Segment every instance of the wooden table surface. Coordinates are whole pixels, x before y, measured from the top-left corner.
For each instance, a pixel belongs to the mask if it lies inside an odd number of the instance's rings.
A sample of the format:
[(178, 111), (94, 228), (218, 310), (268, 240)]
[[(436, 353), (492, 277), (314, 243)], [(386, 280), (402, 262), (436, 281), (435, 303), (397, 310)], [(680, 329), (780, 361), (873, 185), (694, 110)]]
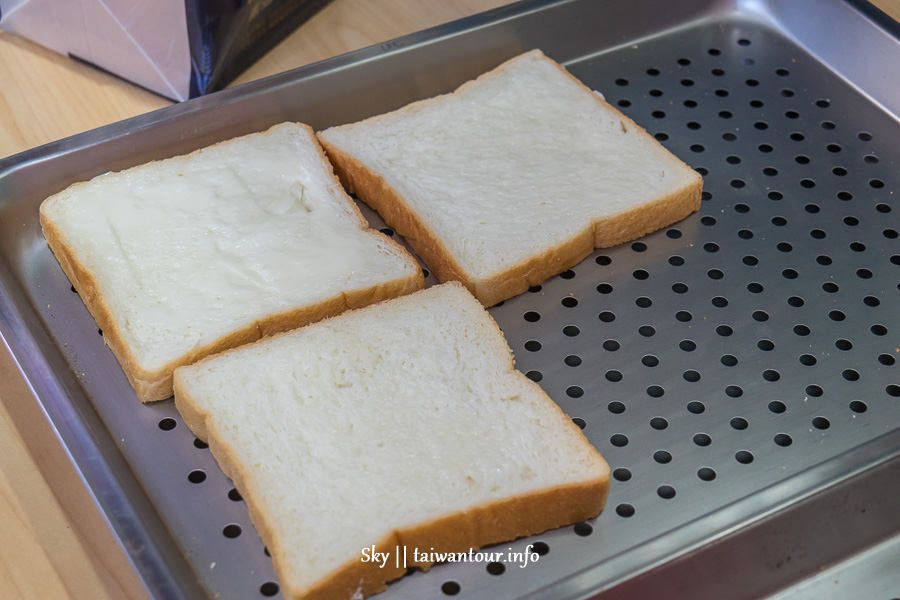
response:
[[(0, 598), (9, 600), (73, 598), (95, 600), (145, 598), (144, 592), (95, 507), (87, 490), (82, 487), (64, 452), (35, 421), (34, 411), (26, 410), (34, 401), (5, 348), (0, 347)], [(0, 158), (58, 139), (169, 105), (164, 99), (51, 52), (11, 34), (0, 32)], [(234, 85), (267, 76), (508, 3), (511, 0), (335, 0), (247, 71)], [(874, 3), (895, 18), (900, 18), (900, 0), (878, 0)], [(22, 435), (39, 436), (26, 446)]]

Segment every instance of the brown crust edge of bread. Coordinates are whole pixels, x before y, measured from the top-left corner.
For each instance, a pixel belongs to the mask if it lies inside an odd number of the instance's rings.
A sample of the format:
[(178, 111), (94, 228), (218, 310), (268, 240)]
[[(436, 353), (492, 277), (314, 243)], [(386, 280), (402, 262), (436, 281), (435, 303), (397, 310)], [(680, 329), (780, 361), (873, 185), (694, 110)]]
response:
[[(478, 279), (466, 271), (428, 224), (384, 178), (355, 157), (330, 143), (318, 132), (318, 138), (343, 185), (382, 216), (386, 223), (406, 239), (440, 281), (459, 280), (487, 307), (523, 292), (576, 265), (598, 248), (611, 247), (634, 239), (675, 223), (699, 209), (703, 182), (701, 176), (668, 150), (660, 146), (669, 155), (694, 173), (696, 179), (692, 183), (663, 197), (593, 222), (570, 238), (538, 255), (527, 258), (488, 278)], [(603, 99), (557, 63), (548, 58), (540, 50), (533, 50), (509, 60), (475, 79), (462, 85), (449, 95), (455, 95), (479, 80), (504, 69), (509, 63), (528, 55), (535, 55), (553, 65), (604, 106), (622, 119), (624, 127), (659, 145), (646, 131)], [(400, 112), (442, 97), (438, 96), (410, 104), (389, 114)], [(379, 115), (366, 120), (376, 120), (386, 115)]]
[[(118, 361), (128, 380), (143, 403), (162, 400), (173, 396), (173, 374), (176, 368), (195, 362), (205, 357), (258, 340), (263, 337), (297, 328), (349, 310), (413, 292), (424, 288), (424, 275), (413, 257), (397, 242), (375, 230), (370, 229), (358, 206), (342, 190), (338, 179), (312, 129), (305, 124), (297, 123), (309, 136), (326, 168), (334, 179), (339, 197), (349, 206), (361, 229), (397, 250), (415, 269), (412, 276), (389, 281), (364, 289), (347, 290), (320, 302), (269, 315), (192, 351), (156, 370), (148, 370), (140, 366), (116, 321), (113, 310), (105, 300), (97, 279), (86, 265), (79, 261), (65, 235), (43, 210), (45, 203), (58, 195), (51, 196), (42, 203), (39, 215), (42, 232), (47, 243), (69, 280), (103, 333), (104, 341)], [(228, 144), (239, 138), (233, 138), (172, 159), (186, 159), (210, 147)], [(265, 135), (282, 124), (278, 124), (266, 131), (251, 135)], [(82, 185), (77, 183), (67, 189)]]
[[(484, 311), (506, 349), (509, 370), (552, 405), (572, 432), (580, 436), (586, 450), (593, 453), (606, 467), (605, 475), (589, 481), (556, 486), (522, 495), (493, 501), (390, 533), (380, 540), (372, 540), (377, 552), (394, 552), (397, 546), (440, 552), (466, 552), (492, 544), (509, 541), (594, 518), (602, 511), (609, 493), (609, 467), (599, 453), (586, 439), (580, 429), (540, 387), (515, 369), (512, 353), (499, 327), (492, 317)], [(179, 371), (175, 373), (174, 383), (176, 407), (190, 430), (199, 438), (207, 442), (216, 461), (246, 502), (251, 520), (270, 552), (286, 598), (294, 600), (327, 600), (335, 598), (350, 598), (359, 593), (366, 597), (384, 590), (388, 583), (406, 574), (406, 567), (395, 567), (389, 560), (383, 569), (371, 562), (362, 562), (361, 558), (350, 560), (326, 578), (305, 589), (289, 589), (290, 579), (284, 569), (285, 559), (271, 519), (257, 505), (257, 492), (248, 485), (245, 469), (218, 432), (207, 425), (207, 414), (200, 409), (180, 381)], [(413, 563), (411, 553), (407, 566), (428, 570), (434, 563)]]

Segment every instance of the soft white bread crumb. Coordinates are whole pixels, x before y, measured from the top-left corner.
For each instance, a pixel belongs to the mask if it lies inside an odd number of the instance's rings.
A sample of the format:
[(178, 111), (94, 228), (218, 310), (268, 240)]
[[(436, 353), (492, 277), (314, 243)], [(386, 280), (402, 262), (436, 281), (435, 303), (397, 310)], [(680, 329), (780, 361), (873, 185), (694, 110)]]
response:
[(375, 301), (422, 288), (422, 270), (398, 244), (368, 228), (359, 211), (340, 186), (309, 126), (287, 123), (264, 132), (230, 140), (187, 155), (151, 163), (74, 185), (43, 202), (40, 221), (47, 241), (101, 328), (107, 341), (143, 402), (171, 397), (173, 368), (215, 352)]
[[(460, 552), (594, 517), (601, 511), (608, 489), (608, 467), (577, 426), (536, 385), (515, 369), (503, 335), (479, 302), (458, 283), (449, 283), (342, 315), (177, 369), (175, 376), (175, 404), (194, 433), (206, 441), (247, 502), (253, 520), (273, 556), (286, 599), (349, 597), (358, 589), (369, 596), (406, 571), (395, 567), (395, 546), (407, 546), (411, 563), (413, 549)], [(374, 545), (392, 555), (385, 568), (361, 561), (361, 551)]]
[(517, 57), (450, 94), (411, 104), (397, 111), (355, 123), (327, 129), (318, 134), (342, 181), (403, 235), (441, 280), (458, 279), (489, 306), (576, 264), (597, 247), (616, 245), (672, 223), (699, 208), (702, 178), (662, 146), (655, 139), (537, 50)]

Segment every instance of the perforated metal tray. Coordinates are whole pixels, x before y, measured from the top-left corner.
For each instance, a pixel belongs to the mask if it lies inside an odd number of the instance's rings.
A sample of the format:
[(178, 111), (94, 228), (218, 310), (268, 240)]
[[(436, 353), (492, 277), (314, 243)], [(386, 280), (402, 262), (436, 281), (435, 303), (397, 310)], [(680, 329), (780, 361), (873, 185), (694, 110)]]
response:
[(290, 118), (319, 128), (375, 114), (445, 91), (522, 51), (539, 46), (706, 176), (700, 213), (633, 243), (598, 252), (571, 270), (491, 310), (516, 353), (518, 365), (572, 416), (614, 468), (608, 508), (595, 520), (498, 547), (520, 553), (530, 543), (542, 554), (534, 564), (446, 564), (393, 583), (382, 598), (749, 598), (900, 597), (900, 366), (900, 246), (895, 191), (899, 189), (900, 46), (895, 25), (858, 3), (785, 0), (753, 1), (616, 2), (583, 0), (568, 2), (526, 2), (90, 132), (0, 161), (0, 332), (33, 389), (41, 410), (66, 447), (154, 597), (280, 598), (275, 573), (242, 503), (205, 448), (188, 432), (170, 401), (142, 407), (41, 237), (36, 210), (42, 198), (79, 179), (186, 151)]

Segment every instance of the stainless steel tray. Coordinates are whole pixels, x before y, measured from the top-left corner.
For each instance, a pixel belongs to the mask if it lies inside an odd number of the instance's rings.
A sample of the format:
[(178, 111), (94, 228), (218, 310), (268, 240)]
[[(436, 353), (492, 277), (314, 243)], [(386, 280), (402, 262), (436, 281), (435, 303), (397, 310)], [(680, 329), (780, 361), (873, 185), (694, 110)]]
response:
[(517, 551), (536, 541), (542, 558), (531, 565), (448, 564), (412, 574), (389, 588), (382, 598), (713, 598), (900, 597), (900, 365), (900, 225), (894, 192), (900, 189), (900, 46), (897, 26), (860, 2), (796, 0), (629, 2), (575, 0), (567, 2), (525, 2), (73, 137), (0, 161), (0, 332), (33, 390), (40, 410), (72, 458), (151, 594), (159, 598), (280, 596), (272, 564), (230, 483), (180, 420), (171, 401), (142, 407), (41, 237), (36, 212), (41, 199), (75, 181), (178, 153), (292, 118), (319, 128), (379, 113), (447, 90), (524, 50), (541, 47), (705, 175), (704, 201), (698, 214), (632, 244), (597, 252), (574, 269), (492, 309), (524, 370), (573, 416), (615, 470), (608, 507), (598, 519), (501, 546)]

